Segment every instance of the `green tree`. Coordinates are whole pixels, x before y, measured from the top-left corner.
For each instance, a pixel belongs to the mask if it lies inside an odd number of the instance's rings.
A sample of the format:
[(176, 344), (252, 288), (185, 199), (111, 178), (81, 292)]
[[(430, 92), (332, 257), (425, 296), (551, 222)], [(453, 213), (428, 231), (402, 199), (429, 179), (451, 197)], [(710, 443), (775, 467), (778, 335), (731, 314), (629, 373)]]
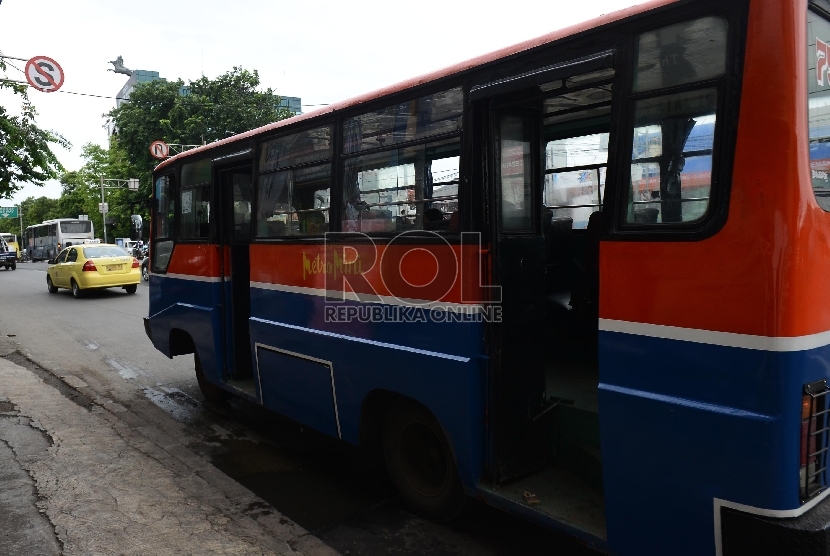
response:
[[(57, 179), (63, 168), (51, 148), (51, 143), (66, 148), (70, 146), (67, 140), (55, 132), (40, 129), (35, 122), (36, 112), (28, 97), (26, 87), (9, 81), (0, 81), (0, 89), (8, 89), (21, 98), (21, 109), (19, 115), (11, 115), (4, 106), (0, 106), (0, 198), (9, 198), (26, 183), (41, 185), (48, 179)], [(0, 59), (0, 69), (5, 70), (5, 65)]]
[[(110, 139), (110, 148), (106, 149), (96, 144), (85, 144), (82, 150), (83, 165), (79, 170), (65, 173), (61, 178), (62, 192), (56, 208), (57, 217), (74, 218), (81, 214), (87, 214), (92, 221), (97, 236), (103, 238), (103, 222), (99, 207), (101, 200), (101, 179), (110, 180), (125, 180), (135, 176), (137, 170), (127, 162), (126, 152), (118, 146), (116, 137)], [(121, 188), (105, 188), (105, 198), (110, 208), (108, 216), (117, 222), (107, 226), (107, 239), (129, 235), (130, 225), (130, 215), (138, 211), (139, 206), (144, 205), (140, 200), (137, 193)], [(104, 184), (111, 185), (112, 181)]]
[(170, 82), (160, 80), (138, 84), (130, 94), (130, 99), (106, 114), (116, 131), (111, 141), (106, 163), (94, 157), (88, 160), (88, 164), (102, 162), (106, 178), (138, 178), (141, 185), (139, 191), (115, 190), (106, 192), (111, 215), (116, 222), (111, 237), (128, 236), (130, 227), (130, 214), (140, 213), (145, 219), (145, 238), (149, 227), (148, 213), (145, 202), (152, 194), (152, 171), (159, 162), (150, 155), (149, 146), (153, 141), (162, 140), (169, 144), (196, 145), (208, 143), (292, 116), (289, 110), (279, 107), (280, 98), (269, 88), (261, 91), (258, 72), (236, 67), (213, 80), (203, 77), (185, 84), (181, 79)]
[(161, 140), (171, 144), (205, 144), (292, 116), (289, 110), (279, 107), (280, 98), (269, 88), (259, 92), (260, 82), (258, 72), (235, 68), (213, 80), (204, 77), (186, 84), (180, 80), (169, 82), (161, 80), (138, 84), (131, 93), (129, 100), (107, 114), (116, 130), (118, 146), (124, 150), (132, 166), (144, 175), (138, 177), (149, 186), (149, 175), (159, 162), (150, 155), (149, 146), (153, 141)]

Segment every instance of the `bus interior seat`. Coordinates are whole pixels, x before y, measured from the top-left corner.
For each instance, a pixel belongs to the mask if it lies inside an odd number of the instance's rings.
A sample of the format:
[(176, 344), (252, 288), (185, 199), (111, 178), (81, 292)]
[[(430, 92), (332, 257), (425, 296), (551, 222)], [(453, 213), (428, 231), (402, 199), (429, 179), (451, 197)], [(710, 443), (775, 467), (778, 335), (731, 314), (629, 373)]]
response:
[(286, 224), (281, 221), (267, 221), (267, 237), (277, 237), (286, 235)]
[(586, 229), (586, 244), (574, 278), (573, 292), (570, 304), (575, 311), (578, 323), (586, 332), (594, 331), (598, 328), (599, 268), (599, 245), (602, 232), (602, 211), (595, 211), (590, 215)]
[(456, 232), (460, 231), (460, 218), (459, 211), (455, 209), (450, 215), (448, 227), (448, 231)]
[(570, 276), (571, 272), (570, 267), (572, 256), (571, 238), (573, 219), (569, 217), (554, 218), (552, 209), (544, 208), (542, 226), (545, 243), (546, 275), (546, 296), (548, 307), (554, 312), (570, 311), (569, 303), (571, 294)]
[(659, 208), (649, 207), (647, 208), (637, 208), (633, 210), (633, 218), (635, 223), (657, 223), (657, 218), (659, 214)]

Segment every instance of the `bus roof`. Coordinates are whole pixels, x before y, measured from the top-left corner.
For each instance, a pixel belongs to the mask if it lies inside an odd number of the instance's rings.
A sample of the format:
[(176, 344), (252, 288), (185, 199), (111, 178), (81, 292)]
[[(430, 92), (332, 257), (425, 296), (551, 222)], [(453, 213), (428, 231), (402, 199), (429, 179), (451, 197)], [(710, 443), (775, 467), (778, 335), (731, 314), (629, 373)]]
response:
[(607, 14), (525, 41), (425, 74), (361, 95), (337, 102), (313, 111), (269, 124), (178, 154), (160, 163), (155, 170), (159, 170), (180, 159), (223, 145), (245, 139), (296, 123), (339, 111), (446, 77), (525, 51), (583, 32), (667, 5), (674, 3), (680, 0), (648, 0), (642, 3)]

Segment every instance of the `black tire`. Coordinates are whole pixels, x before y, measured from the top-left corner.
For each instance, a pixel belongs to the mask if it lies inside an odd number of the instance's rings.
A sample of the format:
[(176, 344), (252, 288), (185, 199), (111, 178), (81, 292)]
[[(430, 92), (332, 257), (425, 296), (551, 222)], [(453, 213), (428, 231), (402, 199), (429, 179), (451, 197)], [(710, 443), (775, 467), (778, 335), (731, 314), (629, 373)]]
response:
[(48, 291), (51, 295), (58, 292), (58, 288), (52, 284), (51, 277), (50, 278), (47, 274), (47, 279), (46, 277)]
[(207, 401), (213, 403), (220, 403), (230, 398), (230, 394), (207, 380), (204, 374), (198, 354), (194, 349), (194, 364), (198, 385), (200, 390)]
[(134, 285), (129, 285), (124, 287), (125, 290), (127, 294), (135, 294), (137, 290), (137, 284), (132, 284)]
[(149, 270), (147, 265), (142, 265), (141, 267), (141, 271), (142, 277), (145, 282), (149, 281)]
[(73, 279), (71, 282), (72, 295), (77, 299), (79, 299), (83, 297), (83, 293), (76, 281)]
[(434, 416), (423, 406), (409, 399), (401, 399), (392, 406), (386, 418), (384, 429), (384, 451), (387, 467), (394, 484), (404, 500), (416, 511), (436, 521), (447, 521), (459, 516), (465, 508), (466, 497), (456, 469), (455, 461), (443, 431)]
[(11, 266), (11, 270), (16, 270), (16, 262), (13, 262)]

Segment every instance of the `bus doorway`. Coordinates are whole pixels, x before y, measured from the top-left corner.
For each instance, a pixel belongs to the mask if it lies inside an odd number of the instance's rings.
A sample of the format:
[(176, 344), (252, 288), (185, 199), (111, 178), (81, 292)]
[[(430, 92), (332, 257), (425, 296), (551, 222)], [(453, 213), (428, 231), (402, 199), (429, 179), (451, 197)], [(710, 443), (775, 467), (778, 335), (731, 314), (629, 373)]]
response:
[(222, 316), (224, 323), (224, 367), (223, 378), (228, 385), (256, 399), (261, 399), (254, 369), (249, 329), (250, 307), (250, 263), (252, 184), (252, 166), (245, 165), (231, 168), (223, 168), (218, 171), (219, 197), (219, 240), (222, 265)]
[(491, 378), (495, 397), (492, 401), (494, 457), (492, 461), (494, 478), (500, 482), (537, 471), (545, 465), (544, 429), (533, 421), (544, 409), (544, 375), (542, 371), (542, 351), (544, 316), (544, 240), (538, 232), (538, 198), (540, 194), (538, 174), (538, 156), (531, 147), (537, 140), (538, 115), (525, 108), (513, 107), (494, 111), (491, 115), (496, 179), (494, 228), (495, 248), (495, 273), (502, 292), (502, 321), (493, 327), (492, 346), (494, 372)]
[(611, 101), (614, 72), (610, 67), (580, 72), (577, 64), (576, 73), (562, 74), (546, 83), (490, 100), (491, 211), (491, 231), (494, 249), (493, 277), (502, 288), (502, 322), (494, 325), (491, 333), (490, 421), (492, 447), (490, 476), (494, 481), (493, 494), (572, 525), (596, 537), (606, 539), (599, 428), (597, 335), (598, 331), (599, 246), (611, 116)]

